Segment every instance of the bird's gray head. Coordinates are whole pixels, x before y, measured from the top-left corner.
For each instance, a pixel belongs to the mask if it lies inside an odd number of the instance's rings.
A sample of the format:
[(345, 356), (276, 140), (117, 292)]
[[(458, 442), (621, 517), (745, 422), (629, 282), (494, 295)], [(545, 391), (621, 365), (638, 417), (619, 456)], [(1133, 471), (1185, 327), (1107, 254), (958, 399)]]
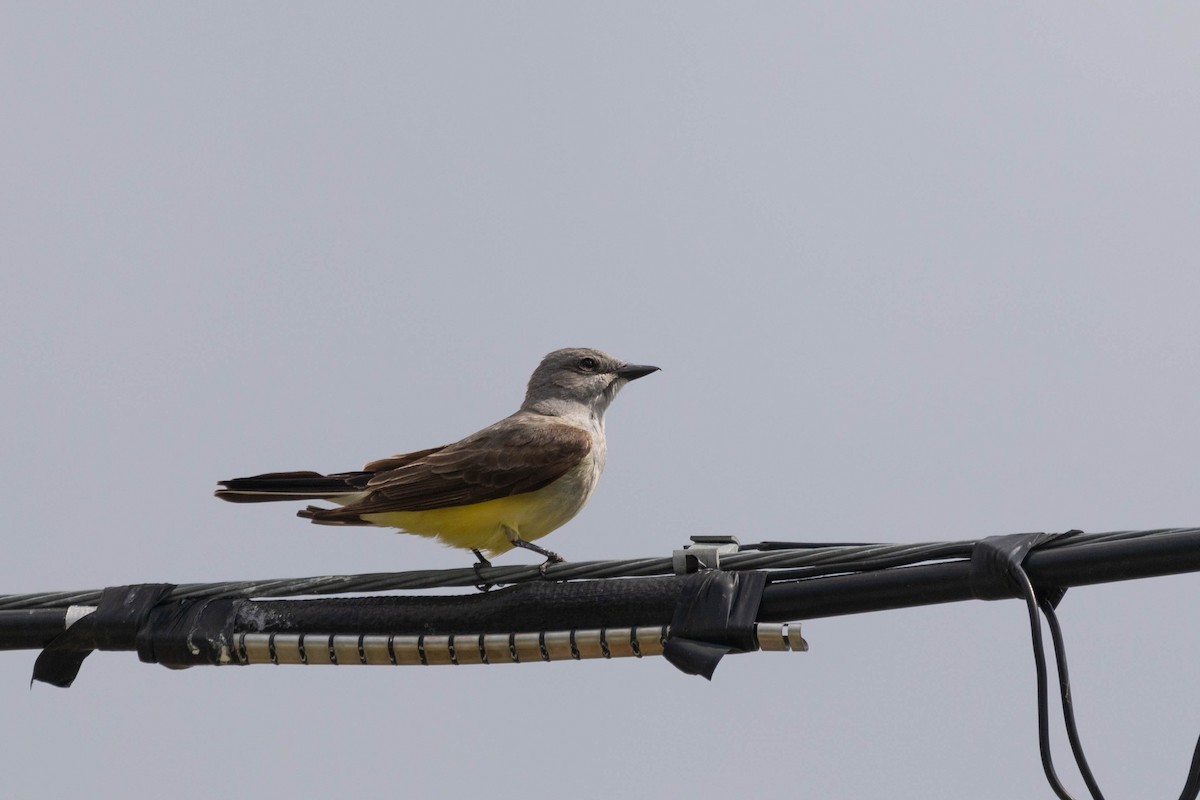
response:
[(657, 371), (659, 367), (629, 364), (598, 350), (587, 348), (568, 348), (555, 351), (546, 355), (531, 377), (522, 409), (550, 415), (577, 414), (586, 411), (601, 421), (605, 411), (619, 390), (630, 381)]

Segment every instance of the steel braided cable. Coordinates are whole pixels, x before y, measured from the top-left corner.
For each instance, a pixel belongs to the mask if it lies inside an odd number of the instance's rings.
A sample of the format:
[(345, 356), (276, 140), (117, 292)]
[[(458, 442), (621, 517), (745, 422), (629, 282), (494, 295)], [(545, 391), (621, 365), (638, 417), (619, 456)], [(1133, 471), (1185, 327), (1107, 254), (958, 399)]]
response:
[[(302, 578), (179, 584), (166, 599), (278, 597), (358, 593), (439, 588), (466, 588), (481, 584), (504, 585), (533, 581), (558, 581), (644, 577), (673, 574), (673, 560), (668, 557), (562, 563), (550, 565), (543, 574), (538, 566), (513, 566), (318, 576)], [(975, 540), (910, 544), (878, 544), (755, 550), (755, 545), (745, 545), (740, 552), (721, 556), (721, 567), (730, 570), (796, 570), (785, 577), (792, 579), (842, 572), (856, 572), (951, 558), (955, 553), (968, 553)], [(84, 590), (0, 596), (0, 610), (17, 610), (97, 604), (101, 590)], [(1048, 544), (1047, 549), (1079, 547), (1128, 539), (1200, 533), (1200, 528), (1175, 528), (1076, 535)]]

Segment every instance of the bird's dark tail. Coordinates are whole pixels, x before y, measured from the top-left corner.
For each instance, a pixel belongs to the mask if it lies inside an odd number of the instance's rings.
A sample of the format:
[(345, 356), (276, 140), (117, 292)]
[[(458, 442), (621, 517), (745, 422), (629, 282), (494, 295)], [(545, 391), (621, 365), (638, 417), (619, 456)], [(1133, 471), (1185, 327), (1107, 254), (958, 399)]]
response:
[(334, 500), (357, 494), (364, 489), (374, 472), (351, 472), (326, 475), (311, 471), (286, 472), (270, 473), (218, 482), (223, 488), (216, 491), (214, 496), (230, 502), (248, 503), (319, 499)]

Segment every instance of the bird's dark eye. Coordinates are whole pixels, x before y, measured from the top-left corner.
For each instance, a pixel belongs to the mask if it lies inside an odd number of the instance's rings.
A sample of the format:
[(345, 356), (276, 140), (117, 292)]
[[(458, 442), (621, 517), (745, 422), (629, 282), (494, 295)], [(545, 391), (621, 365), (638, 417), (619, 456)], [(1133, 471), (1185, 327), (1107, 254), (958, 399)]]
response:
[(579, 360), (578, 364), (581, 369), (588, 371), (594, 371), (597, 367), (597, 360), (591, 357), (584, 357)]

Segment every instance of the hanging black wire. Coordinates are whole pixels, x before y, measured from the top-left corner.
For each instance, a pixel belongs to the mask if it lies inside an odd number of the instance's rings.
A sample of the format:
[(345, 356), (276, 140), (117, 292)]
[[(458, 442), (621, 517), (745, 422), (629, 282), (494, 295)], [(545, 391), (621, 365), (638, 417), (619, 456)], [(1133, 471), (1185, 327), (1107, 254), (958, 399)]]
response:
[(1198, 739), (1197, 745), (1194, 751), (1188, 777), (1180, 796), (1180, 800), (1194, 800), (1200, 792), (1200, 739)]
[(1050, 744), (1049, 728), (1047, 667), (1045, 656), (1038, 602), (1034, 588), (1024, 570), (1016, 567), (1014, 573), (1022, 588), (1029, 616), (1036, 674), (1038, 718), (1039, 750), (1044, 772), (1055, 794), (1062, 800), (1075, 800), (1062, 784), (1055, 771)]
[[(1048, 672), (1041, 628), (1041, 614), (1045, 615), (1050, 630), (1059, 680), (1059, 688), (1067, 737), (1078, 769), (1093, 800), (1104, 800), (1104, 796), (1086, 759), (1075, 720), (1063, 634), (1053, 603), (1044, 598), (1039, 598), (1026, 572), (1018, 566), (1014, 573), (1021, 586), (1029, 616), (1037, 682), (1039, 749), (1044, 772), (1055, 794), (1062, 800), (1075, 800), (1058, 778), (1053, 762), (1049, 731)], [(1188, 777), (1178, 800), (1195, 800), (1200, 793), (1200, 738), (1192, 755)]]
[(1064, 722), (1072, 752), (1081, 775), (1094, 800), (1103, 800), (1103, 795), (1094, 777), (1083, 750), (1076, 723), (1073, 707), (1073, 696), (1071, 692), (1065, 647), (1061, 627), (1053, 604), (1045, 598), (1041, 598), (1038, 603), (1049, 625), (1055, 655), (1056, 667), (1058, 675)]

